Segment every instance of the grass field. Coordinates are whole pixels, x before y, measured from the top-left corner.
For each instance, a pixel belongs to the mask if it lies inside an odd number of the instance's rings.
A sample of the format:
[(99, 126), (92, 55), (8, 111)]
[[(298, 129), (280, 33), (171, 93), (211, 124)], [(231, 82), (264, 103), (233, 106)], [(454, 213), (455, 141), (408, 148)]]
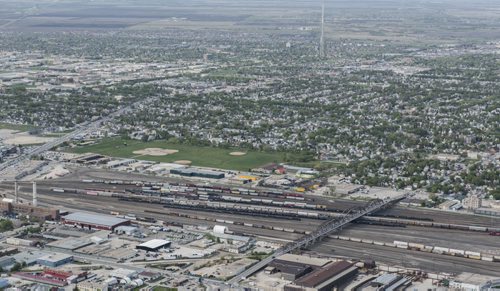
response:
[(32, 129), (34, 129), (37, 127), (30, 125), (24, 125), (5, 123), (1, 123), (0, 121), (0, 129), (7, 129), (21, 131), (28, 131)]
[[(276, 152), (268, 153), (270, 152), (248, 151), (235, 148), (225, 149), (211, 147), (193, 146), (174, 143), (170, 143), (166, 141), (159, 141), (145, 142), (134, 140), (124, 140), (120, 138), (108, 138), (101, 141), (97, 144), (69, 149), (67, 151), (75, 153), (83, 153), (92, 152), (115, 157), (132, 158), (162, 162), (173, 162), (179, 160), (191, 160), (195, 166), (210, 167), (225, 169), (245, 171), (271, 162), (282, 162), (284, 157), (284, 153)], [(179, 150), (179, 152), (171, 155), (155, 157), (143, 155), (139, 156), (132, 152), (146, 148), (161, 148)], [(235, 151), (244, 151), (248, 153), (243, 156), (231, 156), (230, 153)]]

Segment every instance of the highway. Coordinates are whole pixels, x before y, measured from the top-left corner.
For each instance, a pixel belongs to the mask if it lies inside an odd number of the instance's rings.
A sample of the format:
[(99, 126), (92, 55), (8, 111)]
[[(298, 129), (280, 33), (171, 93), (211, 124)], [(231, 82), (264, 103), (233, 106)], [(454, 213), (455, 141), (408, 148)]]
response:
[(35, 148), (25, 152), (17, 157), (13, 159), (8, 160), (0, 165), (0, 172), (1, 172), (11, 167), (13, 167), (23, 161), (29, 159), (34, 156), (42, 154), (42, 153), (60, 145), (73, 139), (81, 135), (89, 133), (98, 129), (104, 123), (108, 122), (117, 117), (131, 110), (132, 108), (144, 103), (151, 101), (154, 98), (152, 97), (134, 103), (129, 105), (114, 112), (106, 116), (91, 122), (87, 122), (76, 126), (75, 130), (58, 138), (44, 144)]

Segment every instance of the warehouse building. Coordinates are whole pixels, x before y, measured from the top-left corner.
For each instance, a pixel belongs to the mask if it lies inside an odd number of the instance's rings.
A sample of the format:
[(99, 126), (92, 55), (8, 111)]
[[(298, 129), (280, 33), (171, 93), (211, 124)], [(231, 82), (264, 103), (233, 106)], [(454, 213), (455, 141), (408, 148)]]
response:
[(2, 212), (16, 214), (21, 215), (25, 215), (43, 220), (58, 220), (60, 215), (59, 210), (45, 207), (34, 206), (30, 204), (13, 203), (9, 201), (0, 201), (0, 211)]
[(107, 168), (111, 168), (109, 169), (116, 168), (122, 166), (127, 166), (131, 164), (136, 162), (136, 160), (132, 159), (119, 159), (117, 160), (111, 161), (106, 164)]
[(37, 263), (38, 259), (47, 255), (47, 253), (43, 252), (36, 251), (30, 250), (31, 251), (27, 251), (16, 254), (12, 256), (15, 260), (17, 262), (22, 264), (23, 263), (29, 266), (35, 265)]
[(73, 261), (73, 256), (64, 254), (55, 254), (51, 255), (48, 255), (37, 259), (37, 264), (48, 267), (54, 268), (69, 263)]
[(114, 232), (118, 234), (123, 234), (131, 236), (135, 235), (140, 234), (140, 230), (138, 227), (132, 226), (120, 226), (116, 228), (115, 228)]
[(327, 265), (301, 277), (292, 284), (285, 286), (285, 291), (309, 290), (311, 291), (315, 290), (320, 291), (329, 291), (335, 289), (340, 289), (343, 285), (348, 283), (357, 273), (357, 267), (346, 261), (339, 261)]
[(0, 260), (0, 268), (3, 270), (9, 270), (15, 265), (16, 261), (13, 257), (1, 257)]
[(136, 246), (136, 249), (138, 249), (152, 252), (156, 252), (162, 249), (166, 249), (170, 247), (171, 243), (170, 241), (159, 239), (154, 239)]
[(176, 169), (172, 169), (170, 170), (170, 174), (181, 175), (179, 176), (196, 177), (202, 178), (217, 179), (223, 179), (226, 175), (222, 172), (207, 170), (200, 170), (192, 168), (178, 168)]
[(75, 226), (83, 228), (104, 230), (108, 230), (113, 231), (117, 227), (123, 225), (129, 225), (131, 220), (119, 218), (114, 216), (77, 212), (62, 217), (61, 221), (66, 224)]
[(288, 281), (294, 281), (299, 278), (313, 271), (312, 266), (305, 264), (297, 262), (290, 262), (276, 259), (267, 266), (274, 268), (274, 272), (281, 272), (281, 278)]
[(374, 280), (370, 282), (370, 286), (377, 288), (377, 290), (395, 290), (403, 286), (407, 286), (411, 281), (406, 278), (406, 277), (396, 274), (390, 273), (389, 273), (381, 275)]

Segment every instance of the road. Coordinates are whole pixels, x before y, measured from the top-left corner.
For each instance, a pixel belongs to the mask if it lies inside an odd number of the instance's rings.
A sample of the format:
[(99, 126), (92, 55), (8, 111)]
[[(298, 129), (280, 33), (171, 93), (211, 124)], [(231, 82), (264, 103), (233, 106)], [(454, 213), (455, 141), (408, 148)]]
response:
[(143, 103), (147, 103), (153, 99), (152, 97), (134, 103), (129, 105), (114, 112), (106, 116), (91, 122), (87, 122), (76, 126), (75, 130), (63, 136), (30, 150), (25, 152), (17, 157), (13, 159), (8, 160), (0, 165), (0, 172), (1, 172), (9, 168), (13, 167), (23, 161), (29, 159), (34, 156), (42, 154), (42, 153), (60, 145), (73, 139), (79, 136), (96, 130), (104, 123), (108, 122), (117, 117), (130, 111), (134, 107), (138, 106)]

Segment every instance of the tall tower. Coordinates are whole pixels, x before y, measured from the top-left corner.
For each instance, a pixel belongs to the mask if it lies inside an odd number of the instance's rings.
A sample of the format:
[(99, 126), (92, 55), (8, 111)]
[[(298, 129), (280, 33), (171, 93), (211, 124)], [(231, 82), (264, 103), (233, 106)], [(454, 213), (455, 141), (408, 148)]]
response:
[(326, 56), (325, 51), (324, 29), (324, 22), (325, 4), (325, 0), (322, 0), (322, 4), (321, 21), (321, 31), (319, 49), (319, 56), (320, 58), (324, 58)]

